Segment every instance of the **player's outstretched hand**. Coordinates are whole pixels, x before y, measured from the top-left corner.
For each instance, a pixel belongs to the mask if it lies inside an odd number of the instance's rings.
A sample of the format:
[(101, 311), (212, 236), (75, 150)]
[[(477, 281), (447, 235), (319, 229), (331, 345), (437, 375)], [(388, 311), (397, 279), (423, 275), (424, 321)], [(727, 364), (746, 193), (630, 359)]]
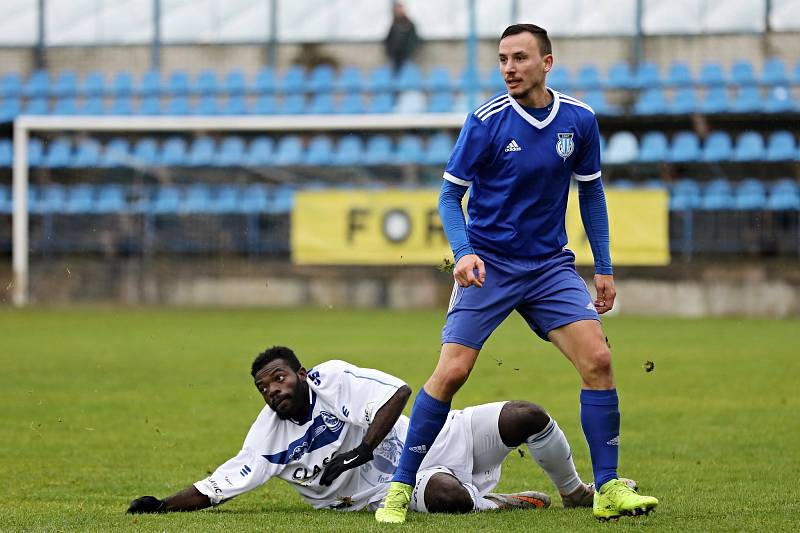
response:
[(593, 302), (598, 313), (601, 314), (605, 313), (613, 308), (616, 293), (613, 275), (607, 275), (595, 274), (594, 280), (597, 296), (596, 300)]
[(362, 465), (373, 459), (372, 448), (363, 443), (357, 447), (350, 451), (334, 457), (325, 468), (320, 479), (320, 485), (324, 486), (328, 486), (343, 473), (348, 470)]
[(166, 512), (166, 502), (151, 496), (142, 496), (132, 501), (127, 511), (128, 514), (157, 513)]
[(475, 254), (468, 254), (461, 257), (454, 268), (453, 274), (456, 281), (461, 287), (468, 287), (473, 285), (479, 289), (483, 286), (486, 276), (485, 266), (483, 261)]

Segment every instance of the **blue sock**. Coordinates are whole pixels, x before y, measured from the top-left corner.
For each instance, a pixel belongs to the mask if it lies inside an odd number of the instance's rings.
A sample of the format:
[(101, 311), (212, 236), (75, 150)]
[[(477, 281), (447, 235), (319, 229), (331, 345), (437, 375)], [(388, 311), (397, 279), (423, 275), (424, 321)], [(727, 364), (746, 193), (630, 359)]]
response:
[(450, 402), (442, 402), (428, 395), (423, 387), (416, 397), (412, 410), (407, 434), (403, 451), (393, 477), (392, 481), (399, 482), (414, 486), (417, 472), (421, 463), (446, 421), (450, 408)]
[(607, 481), (617, 478), (619, 436), (620, 426), (620, 415), (618, 407), (618, 398), (616, 389), (608, 390), (591, 390), (583, 389), (580, 396), (581, 410), (581, 425), (590, 450), (590, 454), (592, 462), (595, 486), (599, 490)]

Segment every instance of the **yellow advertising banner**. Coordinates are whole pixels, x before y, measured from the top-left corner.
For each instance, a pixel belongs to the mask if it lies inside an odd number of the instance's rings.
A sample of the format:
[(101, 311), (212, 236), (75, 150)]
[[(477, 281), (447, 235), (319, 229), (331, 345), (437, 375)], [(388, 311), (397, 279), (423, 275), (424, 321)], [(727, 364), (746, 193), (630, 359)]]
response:
[[(291, 223), (291, 245), (293, 261), (298, 264), (357, 265), (438, 265), (446, 258), (452, 260), (452, 254), (442, 228), (438, 213), (438, 189), (421, 189), (412, 191), (398, 190), (317, 190), (296, 193)], [(662, 190), (616, 190), (612, 188), (606, 191), (609, 210), (612, 258), (615, 265), (664, 265), (670, 262), (668, 238), (668, 194)], [(576, 254), (578, 264), (593, 264), (591, 250), (581, 222), (576, 190), (570, 193), (567, 216), (568, 245)]]

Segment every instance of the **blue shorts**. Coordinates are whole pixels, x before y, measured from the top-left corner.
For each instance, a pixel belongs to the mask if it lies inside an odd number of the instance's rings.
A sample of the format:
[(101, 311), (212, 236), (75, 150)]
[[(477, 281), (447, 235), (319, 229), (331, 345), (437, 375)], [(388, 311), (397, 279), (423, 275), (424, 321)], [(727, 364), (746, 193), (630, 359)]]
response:
[(479, 350), (494, 330), (515, 310), (523, 317), (534, 332), (544, 340), (548, 340), (547, 334), (555, 329), (577, 321), (590, 319), (599, 321), (599, 317), (585, 283), (575, 269), (575, 257), (572, 251), (565, 249), (547, 257), (534, 259), (502, 258), (484, 251), (475, 251), (484, 262), (486, 271), (486, 279), (483, 288), (454, 286), (442, 335), (442, 343), (456, 343)]

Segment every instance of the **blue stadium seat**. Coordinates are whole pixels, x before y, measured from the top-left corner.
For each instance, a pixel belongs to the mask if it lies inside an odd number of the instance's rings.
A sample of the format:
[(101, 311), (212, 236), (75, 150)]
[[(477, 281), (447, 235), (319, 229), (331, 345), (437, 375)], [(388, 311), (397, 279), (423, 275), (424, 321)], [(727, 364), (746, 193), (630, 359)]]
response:
[(99, 96), (92, 96), (85, 99), (84, 102), (79, 111), (79, 113), (85, 115), (96, 116), (103, 115), (105, 112), (103, 98)]
[(100, 160), (97, 165), (104, 168), (117, 168), (129, 166), (130, 150), (130, 145), (127, 139), (121, 138), (114, 138), (109, 141), (101, 155)]
[(273, 67), (265, 67), (258, 71), (254, 79), (252, 87), (252, 92), (258, 95), (269, 94), (276, 92), (277, 86), (276, 76)]
[(334, 89), (338, 92), (343, 92), (348, 94), (353, 93), (360, 93), (363, 87), (362, 74), (360, 68), (353, 66), (345, 66), (340, 72), (334, 83)]
[(699, 208), (701, 203), (701, 193), (700, 188), (695, 181), (688, 179), (680, 179), (672, 188), (670, 198), (670, 210), (689, 210)]
[(505, 90), (505, 83), (501, 74), (497, 66), (490, 66), (480, 81), (482, 90), (494, 93)]
[(285, 186), (274, 189), (273, 194), (271, 195), (269, 204), (267, 207), (266, 212), (270, 214), (285, 214), (290, 212), (292, 208), (294, 191), (291, 187)]
[(585, 93), (582, 98), (582, 101), (591, 107), (597, 115), (607, 116), (610, 115), (615, 115), (619, 113), (618, 109), (612, 106), (607, 102), (604, 91), (597, 89), (599, 90), (590, 90)]
[(11, 196), (11, 191), (10, 187), (0, 185), (0, 214), (7, 215), (12, 213), (13, 209), (13, 204)]
[(767, 99), (763, 106), (763, 110), (768, 113), (787, 113), (793, 111), (795, 108), (795, 103), (792, 98), (792, 95), (788, 88), (783, 86), (777, 86), (769, 89)]
[(388, 114), (393, 112), (394, 106), (394, 101), (392, 93), (379, 93), (373, 95), (368, 106), (368, 112), (375, 114)]
[(454, 141), (451, 135), (443, 132), (439, 132), (431, 136), (425, 148), (422, 158), (422, 164), (429, 165), (444, 165), (448, 160), (454, 145)]
[(603, 155), (603, 162), (610, 164), (625, 164), (637, 160), (639, 149), (638, 141), (633, 133), (626, 131), (621, 131), (613, 134), (609, 139), (608, 146)]
[(225, 184), (212, 189), (212, 202), (210, 206), (211, 213), (223, 214), (240, 212), (240, 203), (242, 199), (239, 186)]
[(149, 211), (155, 214), (175, 214), (179, 212), (181, 204), (181, 190), (175, 186), (168, 185), (157, 188), (153, 199), (149, 204)]
[(49, 93), (49, 74), (43, 70), (37, 70), (32, 73), (30, 77), (24, 85), (22, 93), (28, 98), (39, 98), (46, 97)]
[(678, 89), (668, 107), (668, 113), (676, 115), (691, 114), (695, 112), (697, 108), (698, 97), (693, 87), (683, 87)]
[(394, 162), (397, 164), (417, 164), (423, 162), (423, 150), (421, 140), (419, 136), (411, 134), (407, 134), (402, 136), (398, 142), (394, 156)]
[(394, 112), (406, 114), (421, 113), (425, 112), (426, 106), (426, 99), (423, 92), (414, 90), (407, 91), (404, 91), (399, 94), (395, 104)]
[(348, 114), (359, 114), (365, 112), (366, 106), (362, 93), (354, 92), (348, 92), (343, 97), (336, 111), (339, 113)]
[(163, 110), (163, 114), (167, 115), (184, 116), (190, 114), (190, 104), (187, 96), (173, 96), (167, 103)]
[(637, 188), (633, 181), (626, 179), (614, 179), (610, 185), (617, 189), (632, 189)]
[(700, 207), (705, 210), (722, 210), (735, 208), (735, 201), (731, 185), (727, 180), (721, 179), (715, 179), (708, 183), (704, 189)]
[(186, 189), (185, 194), (178, 210), (184, 213), (209, 213), (212, 209), (212, 204), (211, 191), (209, 186), (203, 183), (194, 183)]
[(0, 104), (0, 123), (11, 122), (20, 114), (22, 107), (19, 99), (13, 98), (15, 99), (3, 100)]
[(662, 190), (667, 188), (665, 182), (660, 179), (656, 178), (650, 178), (641, 183), (641, 186), (646, 189), (662, 189)]
[(133, 75), (127, 71), (118, 71), (114, 76), (110, 86), (108, 87), (110, 95), (118, 97), (125, 96), (132, 96), (134, 93), (134, 84)]
[(98, 166), (101, 159), (101, 144), (95, 139), (83, 139), (78, 143), (69, 163), (69, 166), (75, 168), (88, 168)]
[(699, 111), (705, 113), (710, 114), (723, 113), (729, 110), (728, 96), (725, 87), (719, 86), (717, 87), (712, 87), (706, 91), (705, 97), (704, 97), (699, 106)]
[(602, 85), (600, 72), (596, 66), (592, 64), (588, 64), (582, 66), (579, 70), (574, 81), (574, 86), (579, 89), (585, 90), (598, 88)]
[(763, 184), (759, 181), (752, 178), (744, 179), (736, 188), (735, 193), (735, 208), (739, 210), (755, 210), (765, 208), (767, 200), (766, 195), (766, 190)]
[(719, 63), (713, 62), (706, 62), (701, 68), (697, 81), (701, 85), (709, 87), (721, 86), (726, 84), (726, 77), (722, 67)]
[(643, 136), (640, 144), (639, 157), (639, 161), (643, 163), (652, 163), (666, 161), (668, 153), (668, 142), (664, 133), (657, 131), (652, 131), (647, 133)]
[(442, 92), (434, 93), (430, 98), (427, 111), (431, 113), (447, 113), (453, 111), (454, 103), (452, 92)]
[(449, 91), (453, 88), (452, 85), (449, 72), (445, 67), (439, 66), (433, 68), (425, 79), (423, 86), (426, 91), (433, 92), (435, 93)]
[(654, 115), (665, 114), (668, 110), (668, 104), (663, 91), (660, 89), (650, 89), (641, 93), (640, 96), (634, 105), (634, 112), (638, 115)]
[(730, 106), (730, 111), (737, 113), (751, 113), (761, 111), (764, 104), (758, 87), (754, 86), (745, 86), (740, 88), (739, 88), (735, 97)]
[(51, 184), (40, 188), (33, 186), (29, 187), (29, 209), (35, 214), (58, 213), (64, 212), (65, 210), (67, 192), (63, 186), (56, 184)]
[(91, 208), (92, 212), (99, 214), (105, 214), (124, 213), (129, 209), (125, 197), (125, 191), (123, 187), (117, 184), (106, 184), (99, 187), (96, 192), (95, 200)]
[(324, 93), (328, 93), (332, 91), (334, 87), (335, 76), (335, 72), (332, 66), (324, 64), (316, 67), (311, 71), (307, 85), (309, 90), (313, 93), (317, 94)]
[(687, 63), (683, 62), (675, 62), (671, 63), (664, 81), (664, 85), (671, 87), (681, 87), (693, 85), (695, 81), (691, 70)]
[(303, 163), (303, 145), (300, 137), (293, 135), (289, 135), (281, 138), (278, 142), (272, 160), (274, 165), (281, 166), (288, 166), (299, 165)]
[(572, 89), (572, 85), (570, 73), (568, 69), (562, 66), (556, 65), (548, 74), (546, 79), (547, 81), (547, 85), (558, 91), (564, 92), (568, 92)]
[(756, 78), (754, 73), (752, 64), (750, 62), (743, 60), (739, 60), (734, 62), (731, 68), (730, 79), (731, 83), (738, 86), (755, 85), (756, 83)]
[(793, 180), (787, 178), (778, 180), (770, 185), (766, 207), (771, 210), (800, 210), (800, 186)]
[(78, 184), (68, 188), (66, 200), (63, 211), (69, 214), (83, 214), (91, 212), (94, 201), (94, 190), (92, 186), (88, 184)]
[(21, 114), (30, 115), (45, 115), (49, 113), (49, 104), (47, 98), (37, 97), (28, 100)]
[(109, 114), (114, 115), (132, 115), (134, 108), (133, 100), (131, 96), (118, 96), (113, 100), (109, 109)]
[(315, 135), (309, 142), (308, 147), (305, 153), (304, 164), (312, 166), (327, 166), (332, 164), (334, 157), (333, 143), (330, 137), (325, 135)]
[(159, 163), (164, 166), (185, 166), (187, 159), (187, 143), (183, 138), (177, 137), (170, 137), (164, 141), (159, 158)]
[(387, 66), (379, 66), (370, 72), (369, 76), (366, 83), (366, 91), (373, 93), (382, 93), (392, 91), (394, 90), (394, 81), (392, 70)]
[(193, 114), (211, 116), (219, 114), (219, 104), (217, 100), (216, 94), (206, 94), (200, 98), (193, 108)]
[(239, 69), (235, 69), (228, 72), (216, 90), (221, 94), (234, 95), (243, 95), (247, 90), (247, 83), (245, 75), (243, 71)]
[(0, 167), (11, 167), (13, 160), (13, 148), (12, 141), (8, 139), (2, 139), (0, 142)]
[(262, 184), (250, 184), (242, 192), (242, 199), (239, 205), (238, 211), (247, 214), (260, 214), (266, 212), (269, 202), (269, 194), (266, 186)]
[(246, 167), (259, 167), (271, 165), (273, 160), (273, 152), (274, 142), (270, 137), (262, 135), (253, 138), (247, 147), (243, 163)]
[(318, 92), (312, 99), (310, 106), (308, 108), (307, 112), (311, 114), (330, 114), (334, 113), (334, 103), (333, 94), (329, 92)]
[[(608, 71), (606, 81), (606, 87), (613, 89), (628, 89), (634, 87), (634, 79), (629, 64), (623, 61), (620, 61), (613, 64)], [(548, 77), (548, 82), (550, 82), (549, 75)]]
[(399, 91), (420, 91), (423, 87), (421, 71), (416, 64), (407, 62), (400, 69), (395, 78), (395, 89)]
[(136, 114), (148, 116), (153, 116), (161, 114), (161, 102), (158, 96), (149, 96), (144, 98), (143, 98), (141, 102)]
[(78, 114), (78, 107), (76, 99), (73, 97), (66, 97), (58, 99), (53, 107), (52, 112), (53, 115), (74, 115)]
[(693, 162), (700, 160), (700, 145), (698, 137), (695, 133), (688, 131), (683, 131), (676, 134), (671, 145), (668, 156), (668, 160), (672, 162)]
[(365, 165), (385, 165), (391, 163), (393, 156), (393, 148), (391, 139), (385, 135), (381, 134), (371, 136), (367, 141), (364, 159)]
[(288, 68), (278, 83), (278, 88), (279, 92), (289, 95), (295, 95), (304, 93), (307, 89), (306, 82), (306, 74), (303, 68), (295, 65)]
[(765, 157), (766, 161), (791, 161), (796, 158), (798, 149), (796, 139), (792, 132), (785, 130), (780, 130), (772, 133), (768, 138)]
[(202, 96), (209, 95), (215, 95), (218, 91), (218, 83), (216, 71), (208, 69), (204, 69), (199, 74), (192, 88), (194, 93)]
[(28, 164), (32, 167), (39, 167), (43, 165), (44, 155), (44, 145), (41, 139), (37, 138), (30, 138), (28, 144)]
[(220, 109), (220, 113), (224, 115), (245, 115), (249, 113), (247, 102), (245, 96), (242, 94), (233, 94), (227, 98)]
[(159, 149), (156, 140), (152, 138), (143, 138), (138, 140), (135, 144), (132, 152), (132, 156), (134, 164), (144, 166), (156, 164), (160, 161)]
[(9, 72), (4, 74), (0, 81), (0, 98), (5, 99), (12, 99), (20, 97), (22, 94), (22, 81), (18, 73), (13, 72)]
[(188, 152), (187, 156), (186, 165), (194, 167), (202, 167), (211, 166), (214, 162), (216, 158), (216, 144), (213, 138), (202, 136), (194, 139)]
[(306, 101), (305, 96), (300, 93), (295, 93), (284, 96), (282, 105), (280, 111), (280, 113), (289, 115), (302, 114), (307, 112)]
[(661, 76), (658, 66), (654, 63), (650, 62), (643, 62), (638, 66), (634, 80), (635, 87), (645, 90), (647, 89), (660, 87), (662, 83)]
[(761, 75), (760, 82), (764, 85), (770, 86), (785, 85), (790, 81), (786, 71), (786, 67), (783, 61), (777, 58), (771, 58), (765, 61)]
[(71, 97), (77, 95), (78, 81), (78, 77), (76, 72), (72, 70), (67, 70), (60, 72), (54, 83), (49, 87), (51, 96), (64, 97)]
[(46, 145), (43, 160), (44, 166), (48, 168), (64, 168), (69, 166), (72, 154), (72, 145), (68, 138), (57, 138)]
[(176, 97), (187, 97), (191, 91), (191, 84), (188, 72), (184, 70), (176, 70), (171, 73), (162, 90), (163, 93)]
[(161, 90), (162, 85), (160, 72), (156, 70), (149, 70), (142, 75), (138, 89), (138, 93), (144, 97), (153, 96), (157, 96), (161, 94)]
[(353, 166), (362, 164), (364, 156), (364, 145), (361, 137), (351, 134), (340, 139), (336, 147), (333, 157), (333, 164), (339, 166)]
[(79, 94), (85, 97), (98, 97), (103, 95), (105, 91), (105, 78), (103, 73), (99, 71), (92, 71), (87, 74), (80, 86), (79, 90)]
[(714, 131), (706, 138), (703, 147), (702, 156), (702, 160), (706, 162), (714, 162), (731, 161), (733, 154), (733, 144), (730, 136), (727, 132), (721, 131)]
[(245, 165), (246, 153), (246, 146), (243, 138), (239, 136), (226, 136), (220, 144), (219, 149), (213, 162), (214, 165), (220, 167), (233, 167)]
[(276, 114), (278, 111), (278, 105), (275, 96), (272, 94), (264, 93), (258, 97), (252, 111), (255, 114), (263, 115)]
[(761, 161), (765, 159), (766, 153), (763, 136), (760, 133), (752, 131), (748, 131), (739, 135), (736, 141), (732, 160), (741, 162), (748, 161)]

